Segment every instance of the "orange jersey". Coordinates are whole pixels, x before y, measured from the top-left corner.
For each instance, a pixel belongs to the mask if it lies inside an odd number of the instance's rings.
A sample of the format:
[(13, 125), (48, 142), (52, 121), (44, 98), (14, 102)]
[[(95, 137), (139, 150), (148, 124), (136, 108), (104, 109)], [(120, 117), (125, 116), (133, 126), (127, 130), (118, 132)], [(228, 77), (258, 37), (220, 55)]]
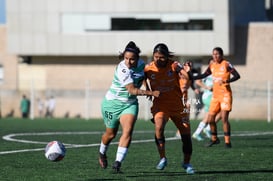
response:
[(213, 95), (216, 96), (221, 96), (224, 94), (231, 94), (231, 89), (229, 83), (220, 84), (221, 81), (229, 80), (230, 78), (230, 73), (233, 68), (233, 66), (226, 60), (222, 60), (222, 62), (221, 63), (211, 62), (209, 66), (209, 67), (212, 73), (213, 81)]
[(229, 83), (220, 84), (221, 81), (229, 80), (230, 78), (230, 73), (233, 69), (233, 66), (226, 60), (222, 60), (222, 62), (221, 63), (211, 62), (209, 66), (213, 79), (213, 95), (210, 106), (210, 111), (209, 109), (210, 114), (214, 115), (221, 110), (231, 111), (232, 109), (232, 93), (231, 88)]
[(152, 90), (156, 90), (160, 91), (160, 95), (157, 99), (155, 96), (153, 103), (152, 112), (160, 111), (177, 112), (177, 111), (181, 112), (183, 111), (182, 92), (181, 93), (179, 78), (180, 80), (178, 69), (179, 71), (181, 70), (181, 66), (178, 62), (174, 61), (169, 61), (166, 67), (162, 68), (158, 68), (155, 64), (156, 63), (152, 62), (145, 67), (144, 71), (147, 79), (149, 80), (150, 84)]

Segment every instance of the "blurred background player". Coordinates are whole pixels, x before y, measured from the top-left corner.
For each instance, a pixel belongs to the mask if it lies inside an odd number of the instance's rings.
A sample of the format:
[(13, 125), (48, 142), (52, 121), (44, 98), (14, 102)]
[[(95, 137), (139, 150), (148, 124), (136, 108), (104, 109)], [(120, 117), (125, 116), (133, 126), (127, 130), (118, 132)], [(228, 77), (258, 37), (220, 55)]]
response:
[[(182, 92), (183, 102), (184, 108), (183, 112), (188, 114), (189, 119), (190, 119), (190, 115), (193, 111), (194, 112), (196, 117), (199, 113), (197, 115), (196, 112), (197, 110), (201, 109), (200, 105), (196, 105), (199, 104), (201, 104), (201, 101), (198, 101), (197, 96), (200, 92), (199, 88), (196, 88), (196, 84), (195, 81), (186, 79), (184, 77), (182, 74), (178, 74), (180, 75), (180, 80), (179, 80), (181, 92)], [(190, 86), (195, 95), (195, 99), (193, 100), (188, 98), (188, 90)], [(192, 67), (192, 62), (188, 61), (182, 64), (185, 66), (187, 65), (191, 67)], [(177, 130), (175, 136), (177, 138), (181, 138), (181, 135), (179, 130)], [(196, 71), (191, 71), (193, 70), (192, 68), (190, 72), (191, 76), (195, 75), (199, 75), (194, 73)], [(191, 107), (194, 103), (194, 109), (192, 112)]]
[(22, 116), (22, 118), (27, 118), (29, 117), (30, 107), (30, 101), (25, 94), (21, 96), (23, 97), (22, 98), (20, 102), (20, 108)]
[(114, 77), (110, 88), (106, 94), (101, 106), (101, 110), (106, 130), (102, 136), (99, 151), (99, 163), (102, 168), (107, 168), (108, 164), (106, 153), (111, 141), (116, 137), (118, 130), (120, 124), (122, 128), (122, 134), (119, 140), (119, 144), (117, 149), (115, 162), (112, 167), (115, 173), (119, 173), (120, 171), (122, 161), (124, 160), (131, 142), (133, 130), (137, 117), (139, 109), (138, 101), (137, 96), (140, 95), (144, 96), (145, 95), (159, 97), (159, 91), (155, 91), (141, 90), (140, 88), (143, 82), (144, 78), (144, 69), (145, 65), (144, 61), (140, 59), (139, 54), (140, 54), (140, 50), (135, 43), (131, 41), (127, 45), (125, 49), (120, 56), (121, 61), (118, 65), (115, 71)]
[[(212, 75), (209, 75), (209, 76), (202, 80), (199, 79), (194, 82), (199, 86), (199, 87), (203, 89), (202, 100), (204, 107), (204, 112), (205, 112), (204, 116), (202, 120), (199, 124), (197, 128), (191, 137), (199, 141), (201, 141), (205, 139), (201, 136), (201, 132), (203, 131), (207, 138), (211, 139), (211, 134), (210, 127), (208, 123), (208, 121), (209, 109), (212, 96), (213, 82)], [(215, 120), (216, 124), (220, 119), (220, 114), (218, 113)]]
[[(215, 122), (216, 115), (220, 112), (222, 122), (223, 122), (224, 139), (226, 148), (230, 148), (232, 147), (230, 139), (231, 130), (229, 120), (229, 113), (232, 109), (232, 93), (230, 83), (235, 81), (239, 79), (240, 75), (230, 62), (224, 59), (223, 49), (219, 47), (215, 47), (212, 52), (212, 60), (209, 65), (206, 71), (202, 74), (194, 77), (194, 79), (202, 79), (212, 74), (213, 82), (213, 93), (208, 117), (208, 121), (210, 125), (211, 131), (211, 141), (205, 146), (210, 147), (216, 144), (218, 144), (221, 142), (217, 136), (217, 126)], [(231, 76), (232, 73), (232, 78)]]
[[(195, 100), (193, 101), (191, 101), (191, 105), (194, 106), (194, 111), (192, 111), (194, 114), (194, 119), (197, 120), (202, 108), (203, 108), (204, 104), (203, 106), (202, 98), (203, 92), (200, 88), (200, 86), (196, 81), (192, 81), (192, 87), (191, 85), (193, 92), (194, 90)], [(192, 68), (191, 71), (192, 75), (195, 76), (199, 75), (201, 72), (201, 71), (200, 67), (196, 68)], [(192, 67), (194, 66), (192, 65), (191, 65)]]
[[(179, 131), (180, 131), (182, 144), (183, 144), (182, 148), (183, 156), (182, 166), (188, 174), (193, 174), (194, 171), (190, 162), (191, 157), (192, 153), (192, 145), (190, 128), (189, 117), (187, 112), (183, 112), (186, 107), (183, 103), (182, 99), (183, 97), (182, 92), (180, 88), (180, 82), (181, 77), (189, 81), (189, 77), (186, 71), (184, 70), (182, 65), (172, 59), (174, 56), (169, 50), (167, 46), (163, 43), (159, 43), (154, 47), (153, 54), (153, 61), (145, 67), (145, 75), (149, 83), (151, 90), (160, 90), (160, 96), (153, 99), (153, 104), (151, 110), (153, 117), (155, 129), (155, 140), (160, 159), (156, 167), (159, 170), (163, 170), (167, 165), (167, 160), (165, 150), (165, 137), (164, 132), (165, 126), (169, 119), (171, 119)], [(190, 71), (189, 65), (184, 67), (188, 71)]]

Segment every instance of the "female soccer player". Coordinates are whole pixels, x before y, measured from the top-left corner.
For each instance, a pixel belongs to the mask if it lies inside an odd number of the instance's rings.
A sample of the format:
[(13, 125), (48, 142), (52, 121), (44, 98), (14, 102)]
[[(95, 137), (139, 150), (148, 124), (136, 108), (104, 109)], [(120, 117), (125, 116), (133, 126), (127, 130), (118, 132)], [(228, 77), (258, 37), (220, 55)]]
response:
[[(225, 145), (226, 148), (230, 148), (232, 147), (230, 139), (230, 124), (228, 119), (229, 117), (229, 113), (232, 109), (232, 93), (230, 83), (239, 80), (240, 76), (236, 69), (226, 60), (222, 57), (224, 56), (222, 48), (217, 47), (212, 50), (212, 57), (213, 59), (209, 65), (206, 71), (202, 74), (194, 77), (194, 79), (201, 79), (206, 77), (212, 74), (213, 82), (213, 93), (209, 111), (208, 120), (211, 130), (211, 134), (212, 136), (210, 142), (205, 146), (210, 147), (216, 144), (218, 144), (221, 142), (217, 136), (217, 126), (215, 120), (216, 115), (220, 112), (221, 118), (223, 122), (223, 126)], [(231, 78), (231, 74), (233, 75)]]
[(153, 55), (153, 60), (150, 64), (145, 66), (145, 75), (149, 83), (151, 90), (160, 90), (160, 96), (153, 99), (153, 105), (151, 108), (152, 113), (155, 127), (155, 140), (159, 155), (160, 159), (156, 167), (157, 169), (162, 170), (167, 166), (167, 160), (165, 152), (165, 139), (164, 132), (165, 126), (169, 119), (173, 121), (179, 131), (181, 135), (181, 139), (183, 143), (182, 149), (184, 156), (182, 163), (182, 167), (185, 169), (188, 174), (193, 174), (194, 171), (190, 163), (191, 156), (192, 152), (192, 145), (190, 128), (189, 117), (189, 113), (186, 111), (187, 109), (185, 102), (183, 102), (183, 86), (179, 85), (183, 82), (185, 83), (185, 88), (188, 88), (187, 84), (189, 80), (189, 76), (185, 70), (190, 71), (190, 67), (186, 65), (184, 67), (177, 62), (172, 60), (174, 55), (171, 53), (166, 45), (162, 43), (158, 43), (154, 48)]
[(155, 91), (141, 90), (140, 88), (144, 79), (144, 69), (145, 65), (144, 61), (140, 59), (139, 54), (140, 54), (140, 50), (135, 43), (131, 41), (127, 45), (125, 49), (120, 56), (121, 61), (118, 65), (115, 71), (114, 78), (112, 84), (110, 88), (106, 94), (101, 106), (101, 110), (104, 122), (106, 126), (106, 130), (102, 137), (100, 146), (99, 151), (99, 163), (102, 168), (107, 168), (108, 165), (106, 153), (110, 143), (116, 136), (118, 131), (119, 125), (121, 125), (122, 129), (122, 134), (119, 140), (119, 143), (116, 155), (116, 159), (112, 167), (115, 172), (120, 172), (121, 164), (125, 157), (127, 153), (129, 146), (131, 142), (133, 129), (137, 118), (139, 108), (137, 96), (140, 95), (152, 96), (159, 97), (160, 92), (156, 90)]

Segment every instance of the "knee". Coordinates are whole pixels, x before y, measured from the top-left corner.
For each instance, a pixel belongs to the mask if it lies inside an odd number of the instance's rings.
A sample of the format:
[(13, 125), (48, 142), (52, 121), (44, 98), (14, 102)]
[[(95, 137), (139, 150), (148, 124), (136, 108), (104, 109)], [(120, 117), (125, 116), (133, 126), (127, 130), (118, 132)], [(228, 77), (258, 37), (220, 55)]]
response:
[(102, 136), (108, 140), (111, 140), (115, 138), (116, 136), (116, 134), (114, 133), (106, 133)]

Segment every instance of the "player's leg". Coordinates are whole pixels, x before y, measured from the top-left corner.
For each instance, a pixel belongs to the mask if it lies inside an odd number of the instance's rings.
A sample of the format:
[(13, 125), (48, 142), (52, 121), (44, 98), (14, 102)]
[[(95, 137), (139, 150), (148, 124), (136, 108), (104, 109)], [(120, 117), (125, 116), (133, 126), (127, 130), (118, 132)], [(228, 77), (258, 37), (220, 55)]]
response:
[(203, 133), (205, 134), (207, 138), (211, 138), (211, 133), (210, 126), (208, 122), (208, 118), (210, 105), (212, 97), (212, 94), (203, 94), (202, 100), (204, 104), (204, 109), (205, 113), (203, 121), (205, 123), (205, 127), (203, 129)]
[(227, 148), (231, 148), (230, 135), (231, 133), (230, 128), (230, 124), (228, 119), (229, 115), (229, 111), (223, 111), (225, 110), (221, 111), (221, 115), (223, 124), (223, 128), (224, 134), (225, 145)]
[(119, 143), (116, 155), (116, 161), (121, 163), (125, 158), (128, 151), (128, 149), (130, 145), (132, 137), (133, 130), (135, 123), (136, 119), (135, 115), (129, 114), (125, 114), (121, 116), (120, 120), (120, 124), (122, 128), (122, 134), (119, 140)]
[(115, 162), (114, 163), (112, 167), (115, 173), (116, 172), (120, 172), (121, 165), (126, 156), (131, 142), (133, 130), (135, 123), (136, 119), (135, 115), (131, 114), (123, 114), (120, 118), (120, 124), (122, 128), (122, 134), (119, 140), (119, 144), (117, 149)]
[(101, 138), (101, 143), (99, 149), (99, 163), (102, 168), (107, 168), (108, 165), (107, 158), (106, 154), (109, 146), (111, 142), (115, 137), (117, 133), (119, 125), (119, 111), (117, 111), (114, 109), (112, 108), (117, 108), (111, 104), (113, 104), (113, 102), (105, 100), (104, 99), (101, 106), (101, 110), (105, 126), (106, 126), (106, 129), (104, 133)]
[(119, 143), (116, 154), (116, 158), (112, 168), (116, 173), (120, 172), (121, 164), (125, 158), (127, 154), (128, 150), (129, 147), (132, 139), (132, 135), (134, 127), (138, 113), (138, 104), (136, 103), (125, 108), (122, 112), (120, 116), (120, 123), (122, 130), (122, 134), (119, 140)]
[(191, 134), (191, 130), (189, 120), (189, 115), (185, 114), (182, 114), (182, 116), (179, 112), (179, 114), (172, 116), (171, 118), (173, 121), (178, 130), (179, 130), (181, 134), (182, 148), (183, 156), (182, 166), (186, 171), (189, 174), (194, 174), (194, 171), (191, 164), (190, 163), (192, 152), (192, 145)]
[(230, 135), (231, 133), (229, 119), (229, 112), (231, 111), (232, 107), (232, 98), (231, 94), (228, 94), (228, 93), (223, 96), (221, 107), (221, 116), (223, 124), (223, 128), (224, 134), (225, 144), (226, 148), (231, 148)]
[(203, 120), (200, 122), (197, 128), (193, 134), (192, 137), (193, 138), (199, 141), (200, 141), (204, 140), (201, 135), (201, 133), (208, 124), (207, 121), (208, 123), (208, 113), (205, 113)]
[(217, 135), (217, 126), (215, 122), (215, 119), (216, 115), (220, 110), (220, 104), (218, 100), (214, 98), (212, 98), (209, 111), (208, 121), (210, 126), (211, 132), (211, 138), (210, 142), (205, 145), (205, 146), (210, 147), (215, 144), (219, 144), (220, 142), (220, 141)]
[(157, 169), (162, 170), (167, 166), (167, 160), (165, 150), (165, 139), (164, 132), (165, 126), (168, 120), (168, 117), (163, 112), (159, 112), (154, 115), (155, 134), (155, 141), (160, 158), (160, 160), (156, 167)]
[(104, 134), (102, 135), (101, 142), (99, 149), (99, 162), (101, 167), (105, 169), (108, 165), (106, 153), (111, 142), (115, 137), (117, 133), (118, 129), (116, 128), (106, 128), (106, 130)]

